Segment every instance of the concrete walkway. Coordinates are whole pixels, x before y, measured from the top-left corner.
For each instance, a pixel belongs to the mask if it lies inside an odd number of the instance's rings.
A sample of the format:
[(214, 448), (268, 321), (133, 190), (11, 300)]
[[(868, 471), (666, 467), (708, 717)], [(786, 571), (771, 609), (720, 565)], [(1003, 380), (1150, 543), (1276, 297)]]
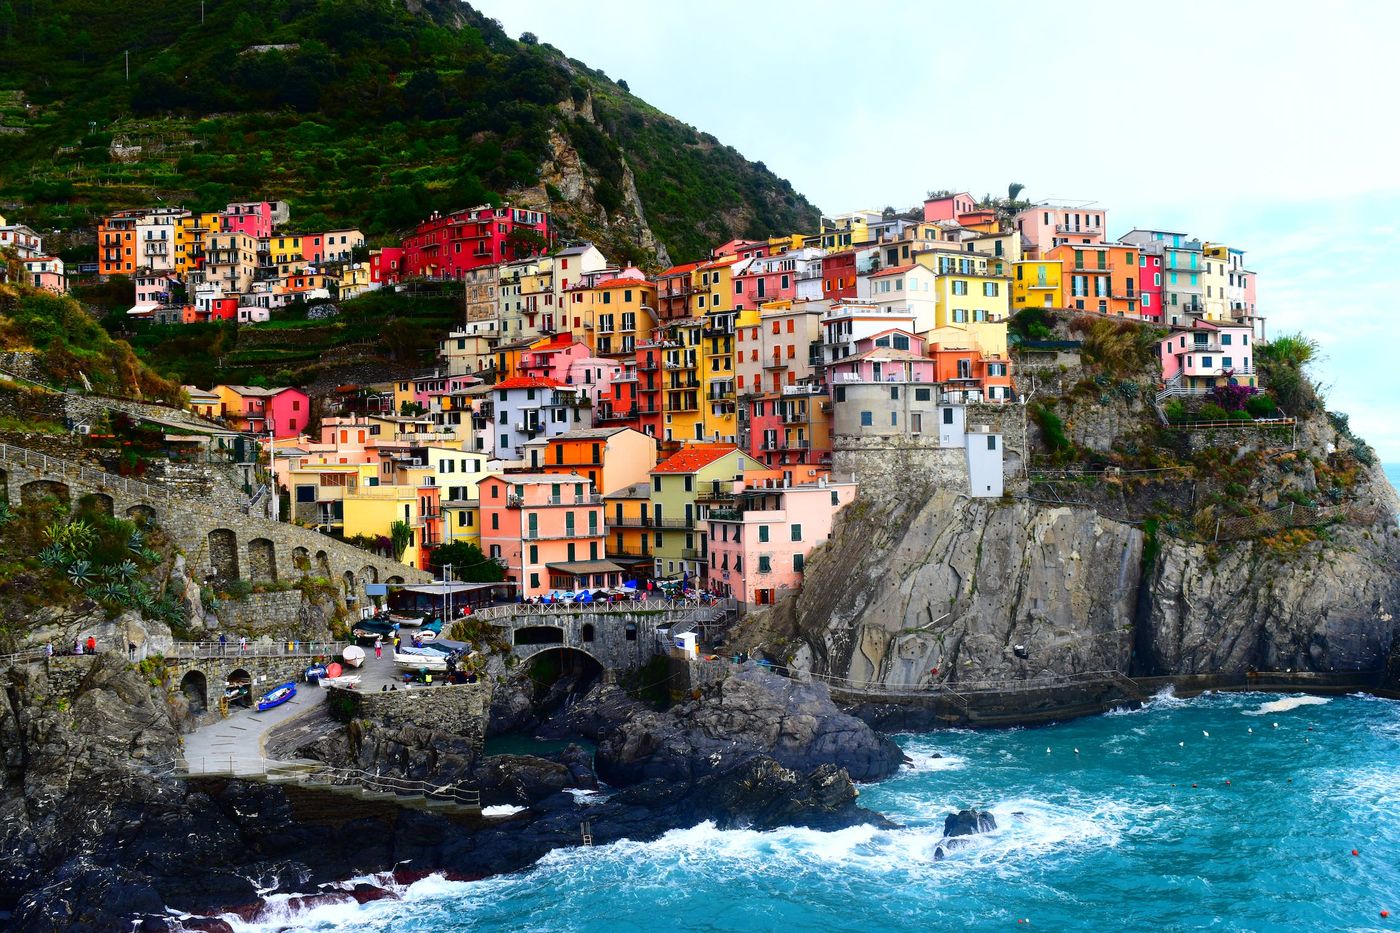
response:
[(297, 695), (287, 703), (266, 712), (239, 708), (223, 720), (200, 728), (184, 738), (184, 756), (189, 774), (228, 773), (248, 775), (264, 773), (266, 755), (263, 741), (269, 731), (323, 706), (326, 692), (317, 685), (303, 682), (297, 684)]

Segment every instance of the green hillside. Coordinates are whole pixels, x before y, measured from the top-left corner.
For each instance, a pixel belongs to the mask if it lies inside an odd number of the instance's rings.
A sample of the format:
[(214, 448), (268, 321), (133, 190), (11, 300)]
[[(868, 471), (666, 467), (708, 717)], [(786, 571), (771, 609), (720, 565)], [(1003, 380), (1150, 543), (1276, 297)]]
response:
[[(373, 238), (399, 233), (428, 213), (511, 196), (550, 204), (565, 231), (596, 236), (616, 253), (628, 254), (638, 225), (624, 198), (626, 167), (632, 168), (646, 221), (675, 261), (694, 258), (723, 239), (813, 228), (818, 212), (785, 181), (715, 140), (653, 109), (601, 74), (547, 46), (512, 39), (466, 4), (445, 0), (204, 0), (174, 4), (162, 0), (0, 0), (0, 201), (36, 228), (84, 226), (106, 210), (165, 200), (204, 210), (255, 196), (291, 200), (296, 227), (358, 224)], [(561, 142), (577, 153), (585, 170), (584, 197), (561, 205), (557, 187), (541, 183), (541, 170)]]

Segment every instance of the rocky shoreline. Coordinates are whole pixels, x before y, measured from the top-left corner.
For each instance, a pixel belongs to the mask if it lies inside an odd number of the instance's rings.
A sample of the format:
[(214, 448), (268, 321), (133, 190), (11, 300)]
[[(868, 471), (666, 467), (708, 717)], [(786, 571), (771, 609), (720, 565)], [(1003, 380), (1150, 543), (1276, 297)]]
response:
[[(553, 758), (525, 755), (481, 756), (443, 732), (356, 721), (302, 750), (317, 757), (435, 781), (469, 780), (482, 789), (482, 804), (523, 808), (502, 818), (408, 808), (391, 801), (361, 800), (303, 786), (208, 778), (180, 780), (170, 772), (180, 750), (175, 723), (159, 691), (119, 659), (103, 657), (70, 707), (49, 702), (42, 672), (11, 690), (2, 734), (7, 766), (0, 808), (0, 873), (10, 928), (21, 931), (178, 930), (228, 930), (221, 913), (254, 920), (266, 911), (268, 895), (297, 893), (301, 903), (394, 896), (394, 887), (434, 872), (464, 880), (524, 869), (553, 849), (581, 844), (580, 823), (589, 823), (593, 844), (656, 838), (668, 831), (712, 820), (719, 828), (801, 826), (827, 831), (862, 824), (889, 825), (882, 815), (860, 808), (855, 780), (880, 780), (898, 771), (905, 759), (897, 744), (836, 707), (823, 687), (794, 683), (755, 667), (740, 671), (693, 700), (660, 713), (613, 687), (594, 686), (539, 730), (597, 742), (595, 760), (575, 744)], [(347, 885), (346, 880), (375, 875), (394, 883)]]

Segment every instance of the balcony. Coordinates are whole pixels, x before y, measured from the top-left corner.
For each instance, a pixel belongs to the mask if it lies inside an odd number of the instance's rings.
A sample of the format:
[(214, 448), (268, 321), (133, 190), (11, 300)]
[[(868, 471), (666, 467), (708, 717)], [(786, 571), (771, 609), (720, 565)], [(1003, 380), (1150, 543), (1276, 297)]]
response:
[(810, 412), (806, 409), (797, 409), (793, 410), (786, 410), (782, 413), (781, 418), (782, 422), (788, 424), (804, 424), (810, 422)]
[(1057, 224), (1055, 227), (1055, 232), (1061, 234), (1069, 234), (1095, 236), (1102, 234), (1102, 226), (1096, 225), (1074, 226), (1076, 225)]
[(810, 439), (793, 439), (789, 440), (784, 440), (777, 449), (782, 450), (807, 450), (811, 449), (811, 443)]
[(540, 505), (559, 506), (563, 505), (576, 506), (602, 504), (603, 498), (600, 494), (585, 494), (583, 495), (570, 495), (550, 496), (541, 501)]
[(619, 519), (610, 519), (605, 522), (605, 526), (609, 529), (618, 528), (632, 528), (674, 530), (694, 530), (694, 520), (676, 519), (658, 519), (651, 517), (640, 517), (630, 516)]
[(681, 558), (686, 560), (707, 561), (708, 555), (702, 550), (694, 548), (682, 548), (680, 554)]
[(640, 361), (637, 367), (639, 371), (646, 372), (651, 372), (655, 371), (660, 367), (657, 360), (648, 358)]
[(763, 366), (764, 371), (781, 370), (788, 368), (788, 364), (784, 361), (779, 359), (774, 359)]

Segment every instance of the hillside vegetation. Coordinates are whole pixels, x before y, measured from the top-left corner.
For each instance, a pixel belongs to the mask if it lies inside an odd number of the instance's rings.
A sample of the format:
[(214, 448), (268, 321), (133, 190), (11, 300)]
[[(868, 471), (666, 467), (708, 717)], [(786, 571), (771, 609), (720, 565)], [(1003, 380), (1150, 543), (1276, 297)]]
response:
[[(557, 211), (562, 231), (593, 234), (616, 255), (648, 261), (635, 247), (648, 228), (672, 259), (691, 259), (730, 236), (758, 236), (814, 227), (818, 213), (785, 181), (716, 140), (650, 107), (602, 74), (546, 45), (510, 39), (491, 21), (457, 0), (205, 0), (203, 23), (199, 3), (0, 0), (0, 199), (35, 228), (79, 226), (112, 209), (165, 201), (205, 210), (257, 196), (290, 200), (298, 229), (356, 224), (374, 238), (399, 233), (429, 213), (507, 197)], [(541, 178), (547, 164), (555, 181), (564, 174), (569, 196)], [(642, 212), (626, 195), (633, 182)]]

